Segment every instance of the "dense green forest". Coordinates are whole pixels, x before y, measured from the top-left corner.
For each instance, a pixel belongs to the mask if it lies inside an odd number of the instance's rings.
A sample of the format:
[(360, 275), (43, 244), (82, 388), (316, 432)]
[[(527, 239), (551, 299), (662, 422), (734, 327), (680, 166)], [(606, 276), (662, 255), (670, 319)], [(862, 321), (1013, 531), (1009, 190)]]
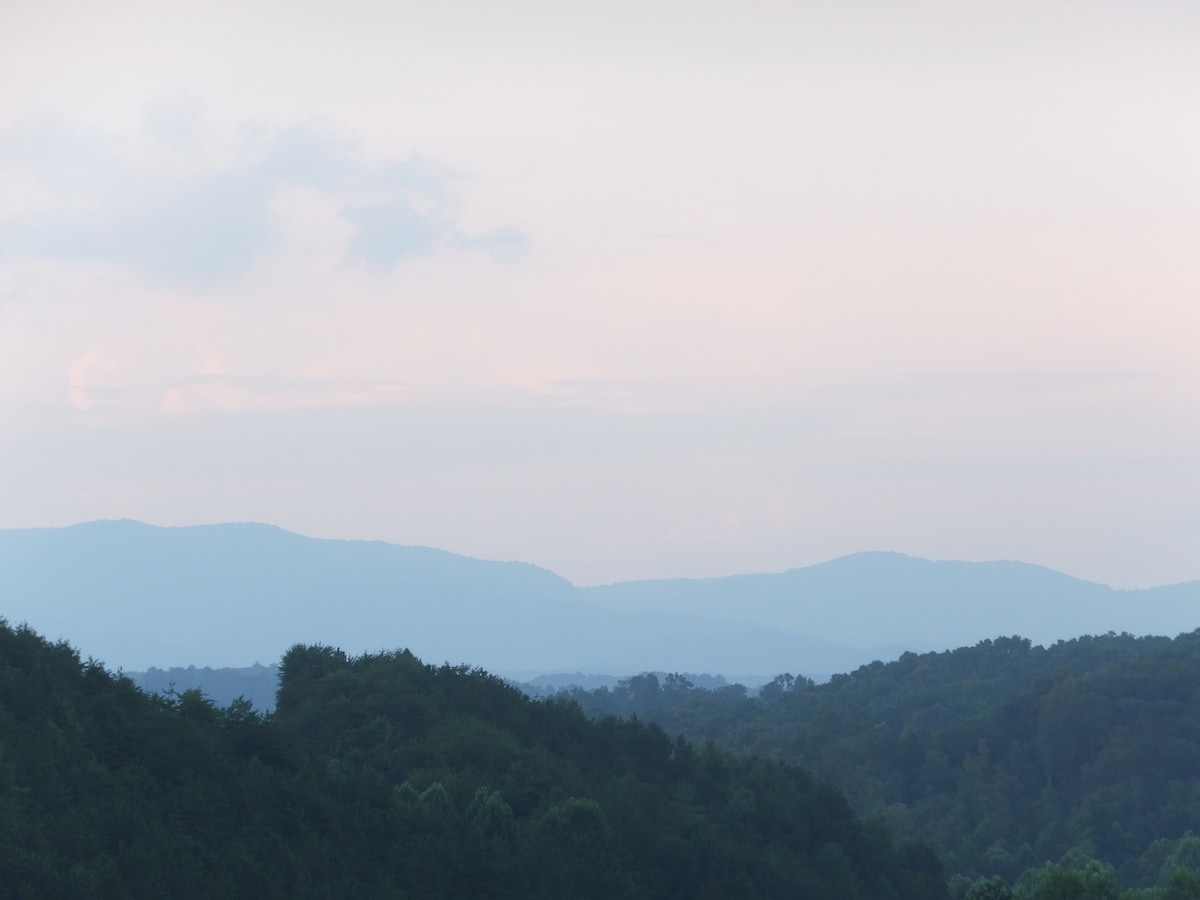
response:
[(615, 717), (592, 722), (573, 702), (538, 702), (482, 671), (425, 665), (406, 651), (350, 658), (329, 646), (296, 646), (282, 660), (276, 711), (264, 717), (243, 700), (220, 709), (196, 690), (165, 696), (150, 695), (70, 647), (0, 621), (0, 895), (17, 898), (193, 897), (584, 898), (883, 898), (933, 900), (948, 893), (933, 851), (917, 844), (894, 844), (886, 824), (857, 819), (839, 790), (782, 761), (742, 756), (670, 737), (658, 727)]
[(738, 685), (703, 691), (681, 676), (637, 676), (612, 688), (537, 701), (479, 669), (424, 664), (406, 651), (350, 657), (328, 646), (296, 646), (281, 661), (276, 711), (263, 715), (242, 699), (220, 708), (197, 690), (152, 695), (69, 647), (0, 621), (0, 897), (473, 897), (956, 898), (967, 900), (1200, 900), (1200, 718), (1200, 632), (1169, 639), (1109, 635), (1038, 647), (1014, 637), (867, 666), (822, 685), (782, 675), (754, 696)]
[[(717, 691), (698, 690), (682, 677), (637, 676), (612, 689), (568, 694), (594, 715), (638, 715), (693, 740), (711, 739), (725, 747), (798, 763), (842, 788), (859, 814), (883, 818), (900, 838), (925, 842), (936, 850), (958, 895), (974, 882), (991, 883), (993, 877), (1030, 888), (1048, 861), (1062, 861), (1065, 871), (1103, 871), (1105, 887), (1166, 885), (1177, 871), (1200, 869), (1200, 779), (1200, 635), (1200, 630), (1174, 639), (1111, 634), (1062, 642), (1043, 648), (1015, 636), (949, 652), (903, 655), (897, 662), (871, 664), (821, 685), (783, 674), (754, 697), (737, 684)], [(1182, 892), (1188, 876), (1179, 873), (1172, 896), (1200, 896)]]

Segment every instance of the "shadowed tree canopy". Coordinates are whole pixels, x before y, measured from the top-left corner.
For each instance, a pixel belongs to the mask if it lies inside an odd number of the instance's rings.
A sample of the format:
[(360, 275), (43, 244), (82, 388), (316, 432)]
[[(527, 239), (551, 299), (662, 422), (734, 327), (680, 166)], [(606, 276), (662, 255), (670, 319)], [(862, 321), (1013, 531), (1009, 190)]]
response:
[(0, 621), (0, 861), (7, 896), (22, 898), (85, 897), (282, 897), (379, 896), (425, 898), (520, 897), (764, 898), (802, 896), (925, 900), (947, 895), (939, 867), (929, 850), (895, 844), (885, 826), (860, 822), (839, 791), (796, 767), (670, 739), (658, 726), (614, 719), (592, 722), (573, 702), (535, 702), (491, 675), (461, 666), (427, 666), (406, 650), (351, 658), (331, 646), (295, 646), (282, 660), (277, 712), (263, 717), (242, 701), (218, 708), (198, 691), (151, 697), (76, 651)]

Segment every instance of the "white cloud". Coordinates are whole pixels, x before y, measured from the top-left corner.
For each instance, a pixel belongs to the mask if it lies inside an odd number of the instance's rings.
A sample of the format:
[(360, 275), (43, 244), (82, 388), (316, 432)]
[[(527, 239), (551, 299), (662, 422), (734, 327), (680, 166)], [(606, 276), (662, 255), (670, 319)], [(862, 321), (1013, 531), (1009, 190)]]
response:
[[(0, 164), (21, 167), (46, 188), (41, 209), (19, 211), (0, 218), (0, 253), (63, 260), (102, 260), (123, 263), (166, 284), (197, 290), (241, 277), (281, 242), (284, 230), (274, 207), (281, 192), (299, 187), (327, 195), (337, 206), (339, 215), (354, 228), (345, 254), (382, 269), (439, 250), (483, 250), (496, 257), (515, 258), (527, 247), (530, 238), (512, 226), (494, 227), (473, 235), (459, 228), (454, 175), (442, 166), (419, 157), (364, 163), (349, 142), (335, 140), (312, 128), (297, 127), (262, 135), (248, 128), (232, 162), (221, 166), (203, 161), (182, 173), (142, 165), (135, 152), (110, 136), (60, 125), (11, 130), (0, 146)], [(185, 99), (152, 107), (148, 126), (153, 139), (196, 155), (202, 120), (198, 105)]]

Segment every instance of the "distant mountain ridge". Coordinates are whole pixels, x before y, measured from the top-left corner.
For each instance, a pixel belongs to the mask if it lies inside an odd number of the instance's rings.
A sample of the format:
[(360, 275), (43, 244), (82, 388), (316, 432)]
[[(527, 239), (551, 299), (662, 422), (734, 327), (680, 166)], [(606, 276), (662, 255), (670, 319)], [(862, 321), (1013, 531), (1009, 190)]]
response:
[(734, 671), (749, 672), (803, 659), (832, 672), (852, 663), (862, 653), (777, 629), (680, 615), (610, 611), (584, 601), (579, 589), (553, 573), (529, 564), (483, 561), (433, 549), (368, 542), (311, 539), (267, 525), (243, 524), (164, 528), (118, 520), (51, 529), (0, 531), (0, 614), (13, 622), (25, 621), (52, 639), (65, 638), (111, 666), (135, 670), (192, 664), (218, 667), (275, 661), (294, 643), (329, 642), (355, 653), (406, 646), (430, 659), (472, 663), (502, 674), (526, 675), (554, 671), (636, 672), (659, 668), (703, 672), (702, 662), (717, 656)]
[(972, 644), (982, 638), (1019, 633), (1039, 644), (1110, 631), (1173, 636), (1200, 626), (1200, 581), (1141, 590), (1121, 590), (1078, 579), (1041, 566), (1012, 561), (983, 562), (933, 561), (897, 553), (873, 551), (854, 554), (823, 563), (776, 574), (747, 574), (705, 579), (677, 579), (621, 583), (586, 589), (588, 599), (610, 609), (642, 608), (663, 612), (686, 610), (693, 614), (725, 618), (736, 612), (738, 619), (818, 635), (826, 640), (856, 646), (902, 645), (903, 649), (945, 649)]
[(650, 670), (713, 672), (738, 677), (783, 672), (824, 676), (911, 650), (932, 650), (972, 644), (984, 636), (1019, 633), (1041, 643), (1109, 630), (1172, 635), (1200, 626), (1200, 581), (1142, 591), (1118, 591), (1024, 563), (931, 562), (897, 554), (865, 553), (783, 573), (631, 582), (584, 589), (529, 563), (484, 561), (430, 548), (303, 537), (270, 525), (237, 524), (163, 528), (122, 519), (48, 529), (0, 530), (0, 615), (14, 623), (25, 621), (51, 638), (63, 638), (113, 667), (236, 666), (274, 662), (291, 644), (319, 641), (337, 644), (352, 654), (406, 646), (426, 659), (463, 662), (525, 679), (556, 671), (626, 674)]

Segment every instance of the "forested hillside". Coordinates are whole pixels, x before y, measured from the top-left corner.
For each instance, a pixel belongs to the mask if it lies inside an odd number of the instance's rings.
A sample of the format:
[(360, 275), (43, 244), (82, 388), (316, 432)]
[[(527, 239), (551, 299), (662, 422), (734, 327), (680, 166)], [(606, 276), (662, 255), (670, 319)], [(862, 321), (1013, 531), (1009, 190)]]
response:
[(24, 898), (134, 897), (691, 898), (935, 898), (947, 893), (933, 852), (917, 845), (896, 846), (884, 824), (859, 821), (837, 789), (782, 761), (742, 757), (670, 737), (660, 728), (612, 718), (592, 723), (573, 702), (536, 702), (482, 671), (426, 665), (406, 651), (351, 658), (327, 646), (294, 646), (283, 659), (277, 711), (264, 718), (243, 701), (219, 709), (198, 692), (152, 697), (69, 647), (0, 621), (0, 862), (4, 896)]
[(1200, 794), (1200, 631), (1172, 639), (1111, 634), (1068, 641), (1044, 648), (1017, 637), (990, 640), (952, 652), (905, 655), (895, 663), (866, 666), (823, 685), (782, 675), (753, 697), (737, 685), (713, 692), (694, 689), (685, 679), (638, 676), (612, 689), (570, 695), (595, 714), (636, 714), (661, 724), (667, 731), (801, 764), (842, 787), (859, 813), (884, 817), (903, 838), (924, 840), (936, 849), (949, 872), (968, 880), (996, 875), (1011, 881), (1048, 860), (1101, 861), (1126, 885), (1161, 884), (1178, 866), (1200, 866)]

